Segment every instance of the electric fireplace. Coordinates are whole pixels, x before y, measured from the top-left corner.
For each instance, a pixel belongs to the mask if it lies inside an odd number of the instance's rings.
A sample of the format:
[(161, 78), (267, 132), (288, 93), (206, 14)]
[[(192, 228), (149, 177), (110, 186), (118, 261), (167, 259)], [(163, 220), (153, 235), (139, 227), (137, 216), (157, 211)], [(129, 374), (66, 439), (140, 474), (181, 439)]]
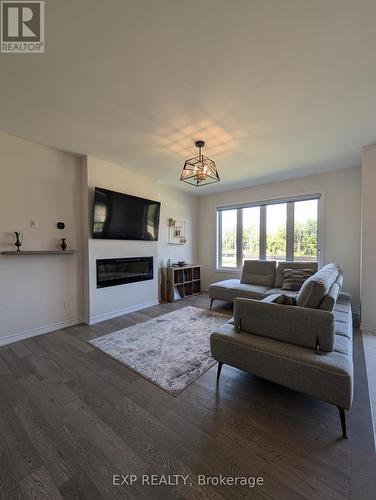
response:
[(97, 288), (100, 288), (125, 284), (153, 279), (154, 275), (153, 268), (153, 257), (135, 257), (133, 258), (100, 259), (96, 261), (97, 273)]

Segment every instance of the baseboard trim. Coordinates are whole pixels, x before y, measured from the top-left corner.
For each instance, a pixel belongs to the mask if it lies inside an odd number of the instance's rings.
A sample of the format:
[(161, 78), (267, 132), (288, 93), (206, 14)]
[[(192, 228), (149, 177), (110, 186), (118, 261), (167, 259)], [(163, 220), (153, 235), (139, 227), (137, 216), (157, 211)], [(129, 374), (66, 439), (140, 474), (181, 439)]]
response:
[(46, 334), (58, 330), (79, 324), (83, 322), (83, 317), (77, 317), (60, 322), (52, 324), (26, 331), (0, 338), (0, 347), (6, 345), (33, 337)]
[(159, 300), (153, 300), (148, 302), (137, 304), (136, 305), (123, 308), (100, 315), (94, 316), (89, 319), (89, 324), (91, 325), (107, 320), (133, 312), (157, 305), (159, 304)]
[(376, 323), (369, 323), (361, 322), (360, 327), (360, 328), (363, 333), (374, 334), (375, 336), (376, 332)]

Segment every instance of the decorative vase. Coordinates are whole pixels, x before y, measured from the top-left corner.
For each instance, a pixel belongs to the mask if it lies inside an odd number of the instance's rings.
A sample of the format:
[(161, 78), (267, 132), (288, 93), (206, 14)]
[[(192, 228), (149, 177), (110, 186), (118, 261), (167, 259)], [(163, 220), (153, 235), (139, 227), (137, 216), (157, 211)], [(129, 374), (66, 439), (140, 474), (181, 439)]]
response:
[(62, 238), (61, 241), (61, 245), (60, 245), (62, 250), (65, 251), (67, 247), (66, 238)]
[(17, 231), (15, 232), (16, 238), (15, 246), (17, 247), (17, 251), (20, 251), (20, 248), (23, 242), (23, 233), (19, 231)]

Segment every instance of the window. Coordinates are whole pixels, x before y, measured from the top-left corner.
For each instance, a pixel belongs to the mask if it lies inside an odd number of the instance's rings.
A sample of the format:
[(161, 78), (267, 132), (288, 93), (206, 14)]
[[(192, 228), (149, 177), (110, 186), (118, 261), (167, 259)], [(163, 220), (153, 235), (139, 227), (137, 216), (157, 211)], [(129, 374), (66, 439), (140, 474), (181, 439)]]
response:
[(318, 200), (307, 200), (294, 203), (294, 256), (295, 260), (312, 261), (317, 261), (317, 252), (318, 212)]
[(275, 204), (266, 206), (266, 260), (286, 260), (286, 241), (287, 203)]
[(226, 210), (222, 215), (221, 221), (222, 233), (222, 256), (221, 265), (224, 267), (237, 268), (237, 209), (234, 210)]
[(217, 267), (223, 269), (241, 269), (245, 259), (312, 261), (317, 261), (319, 253), (318, 242), (318, 212), (320, 195), (313, 195), (298, 198), (258, 203), (228, 208), (217, 208), (218, 220), (218, 262)]
[(259, 259), (260, 239), (260, 207), (256, 207), (242, 208), (242, 225), (243, 229), (242, 234), (242, 262), (247, 259)]

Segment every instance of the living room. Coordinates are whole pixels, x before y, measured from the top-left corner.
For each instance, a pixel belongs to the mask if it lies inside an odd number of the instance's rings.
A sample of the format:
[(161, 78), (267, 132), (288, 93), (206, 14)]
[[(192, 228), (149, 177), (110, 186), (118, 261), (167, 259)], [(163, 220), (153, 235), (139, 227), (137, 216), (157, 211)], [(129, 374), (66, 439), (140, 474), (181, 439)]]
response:
[(376, 123), (375, 4), (371, 1), (298, 2), (222, 1), (188, 2), (55, 2), (2, 2), (1, 12), (0, 245), (0, 412), (1, 498), (373, 498), (375, 489), (376, 367), (376, 285), (375, 248)]

